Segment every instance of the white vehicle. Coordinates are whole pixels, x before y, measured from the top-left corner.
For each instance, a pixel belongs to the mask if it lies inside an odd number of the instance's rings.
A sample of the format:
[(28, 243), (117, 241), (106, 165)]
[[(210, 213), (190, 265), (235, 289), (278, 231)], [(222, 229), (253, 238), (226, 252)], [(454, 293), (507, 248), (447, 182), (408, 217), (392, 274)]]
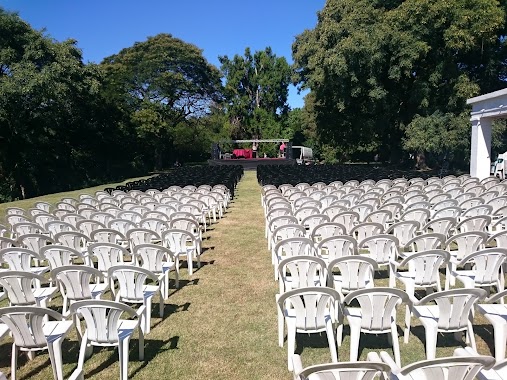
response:
[(292, 146), (292, 156), (295, 160), (296, 158), (296, 163), (299, 165), (307, 165), (313, 163), (313, 151), (311, 148), (302, 146)]
[(507, 159), (507, 152), (506, 152), (502, 154), (499, 154), (497, 160), (491, 163), (490, 174), (496, 177), (501, 179), (505, 179), (506, 178), (505, 174), (507, 170), (506, 171)]

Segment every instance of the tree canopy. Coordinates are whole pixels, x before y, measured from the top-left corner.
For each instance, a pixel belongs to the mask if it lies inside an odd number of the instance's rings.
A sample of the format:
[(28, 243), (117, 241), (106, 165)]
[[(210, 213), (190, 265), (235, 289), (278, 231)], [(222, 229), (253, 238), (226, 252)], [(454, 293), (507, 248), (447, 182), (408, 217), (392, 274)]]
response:
[(244, 56), (236, 55), (231, 59), (227, 56), (219, 57), (222, 72), (225, 78), (225, 89), (226, 111), (229, 118), (234, 127), (233, 134), (236, 138), (273, 137), (279, 137), (283, 133), (281, 119), (287, 115), (289, 108), (287, 101), (288, 97), (288, 87), (291, 82), (291, 68), (284, 57), (277, 57), (269, 46), (261, 51), (257, 51), (252, 55), (250, 49), (246, 47)]
[(106, 75), (107, 91), (130, 117), (130, 121), (141, 141), (153, 150), (155, 167), (159, 169), (163, 166), (164, 151), (171, 150), (176, 137), (175, 130), (180, 124), (187, 124), (191, 118), (202, 116), (208, 113), (213, 103), (220, 101), (221, 95), (220, 72), (204, 58), (200, 49), (168, 34), (160, 34), (145, 41), (136, 43), (131, 47), (123, 49), (119, 53), (104, 59), (101, 65)]
[[(433, 134), (434, 128), (425, 128), (426, 124), (451, 129), (470, 128), (462, 114), (466, 109), (466, 98), (503, 88), (506, 70), (505, 27), (505, 10), (496, 0), (464, 0), (436, 1), (428, 0), (328, 0), (323, 10), (319, 13), (316, 27), (297, 36), (293, 48), (296, 78), (302, 88), (311, 90), (313, 99), (309, 110), (315, 114), (316, 125), (320, 141), (332, 141), (345, 150), (352, 151), (362, 148), (384, 152), (392, 157), (403, 148), (410, 150), (431, 150), (426, 139), (421, 139), (421, 133)], [(441, 139), (446, 139), (446, 133), (438, 135)], [(440, 141), (432, 146), (445, 145)], [(458, 130), (454, 135), (462, 135)]]

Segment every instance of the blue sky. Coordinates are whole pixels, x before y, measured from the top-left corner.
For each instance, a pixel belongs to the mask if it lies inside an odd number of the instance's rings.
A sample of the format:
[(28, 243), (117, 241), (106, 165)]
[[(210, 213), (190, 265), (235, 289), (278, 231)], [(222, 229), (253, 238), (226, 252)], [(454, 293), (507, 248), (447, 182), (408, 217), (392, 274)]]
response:
[[(246, 47), (250, 47), (252, 51), (261, 50), (270, 45), (277, 56), (285, 56), (291, 64), (291, 47), (295, 36), (307, 29), (313, 29), (317, 21), (316, 13), (324, 7), (326, 0), (258, 0), (254, 1), (238, 0), (147, 0), (143, 1), (119, 0), (0, 0), (0, 6), (7, 10), (19, 12), (20, 17), (36, 29), (45, 28), (48, 35), (59, 41), (72, 38), (77, 40), (85, 61), (99, 62), (104, 58), (158, 33), (169, 33), (202, 49), (204, 55), (210, 63), (219, 66), (218, 55), (226, 55), (243, 54)], [(289, 99), (291, 107), (301, 107), (303, 103), (302, 97), (291, 85)]]

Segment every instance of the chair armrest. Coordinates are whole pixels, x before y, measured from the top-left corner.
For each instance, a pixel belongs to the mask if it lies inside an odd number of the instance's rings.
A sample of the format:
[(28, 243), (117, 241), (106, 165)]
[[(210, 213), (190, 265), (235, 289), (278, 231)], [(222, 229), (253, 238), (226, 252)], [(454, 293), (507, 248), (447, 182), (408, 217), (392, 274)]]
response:
[(387, 352), (383, 351), (380, 352), (380, 357), (384, 363), (385, 363), (391, 368), (391, 372), (395, 373), (395, 374), (399, 373), (401, 369), (400, 368), (390, 356)]
[(299, 374), (301, 373), (303, 369), (302, 362), (300, 355), (296, 354), (295, 353), (292, 357), (293, 367), (294, 379), (296, 380), (299, 378)]

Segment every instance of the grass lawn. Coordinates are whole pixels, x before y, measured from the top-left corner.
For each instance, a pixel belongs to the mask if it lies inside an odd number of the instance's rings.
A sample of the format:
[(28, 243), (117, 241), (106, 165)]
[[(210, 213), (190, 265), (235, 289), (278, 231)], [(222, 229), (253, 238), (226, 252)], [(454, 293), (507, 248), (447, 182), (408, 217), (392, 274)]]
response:
[[(282, 350), (277, 343), (277, 318), (275, 297), (278, 287), (274, 280), (271, 260), (264, 237), (264, 217), (260, 201), (260, 191), (255, 172), (248, 171), (238, 186), (236, 196), (227, 214), (204, 235), (202, 265), (190, 279), (185, 268), (181, 272), (180, 289), (173, 289), (165, 305), (164, 319), (158, 318), (158, 301), (153, 301), (152, 330), (145, 338), (145, 362), (138, 361), (136, 335), (130, 346), (129, 378), (138, 379), (242, 379), (292, 379), (287, 369), (286, 345)], [(94, 354), (85, 364), (85, 378), (116, 379), (120, 375), (117, 350), (95, 348)], [(331, 361), (326, 338), (322, 336), (298, 336), (297, 352), (301, 354), (304, 366)], [(414, 321), (409, 344), (403, 344), (402, 335), (404, 308), (400, 308), (398, 320), (402, 361), (404, 365), (424, 358), (424, 330)], [(17, 373), (20, 379), (51, 379), (52, 374), (47, 353), (43, 352), (28, 363), (24, 356), (20, 358)], [(64, 359), (64, 374), (66, 379), (76, 367), (79, 348), (75, 332), (63, 343)], [(483, 354), (490, 354), (492, 345), (492, 327), (476, 316), (476, 331), (478, 351)], [(391, 353), (386, 337), (363, 336), (361, 340), (361, 359), (371, 350), (385, 350)], [(7, 337), (0, 346), (0, 370), (10, 374), (10, 354), (11, 340)], [(459, 344), (450, 337), (439, 339), (436, 357), (450, 355)], [(103, 189), (106, 185), (95, 188), (37, 198), (53, 203), (65, 196), (76, 196), (81, 193)], [(343, 345), (337, 350), (341, 361), (349, 360), (349, 333), (345, 325)], [(36, 198), (31, 200), (0, 205), (0, 214), (9, 206), (31, 207)], [(376, 281), (379, 286), (387, 284), (385, 273), (381, 273)], [(58, 309), (61, 305), (61, 298), (55, 298), (50, 305)]]

